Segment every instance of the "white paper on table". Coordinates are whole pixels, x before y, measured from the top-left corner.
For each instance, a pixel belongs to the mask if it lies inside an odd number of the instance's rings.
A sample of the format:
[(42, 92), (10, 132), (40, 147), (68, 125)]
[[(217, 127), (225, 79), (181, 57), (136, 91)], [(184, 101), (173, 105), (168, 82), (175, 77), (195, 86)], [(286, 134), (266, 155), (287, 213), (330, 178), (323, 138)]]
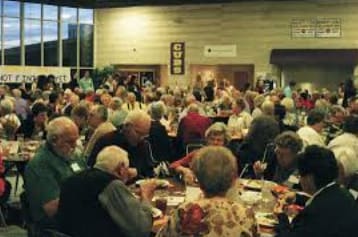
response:
[(167, 205), (170, 206), (176, 206), (184, 202), (185, 201), (185, 197), (175, 196), (169, 196), (167, 199)]
[(202, 197), (203, 195), (203, 194), (200, 188), (198, 187), (187, 186), (186, 188), (185, 197), (185, 201), (189, 202), (196, 201)]
[(185, 197), (181, 196), (168, 196), (164, 197), (160, 196), (154, 196), (152, 200), (154, 203), (158, 198), (162, 199), (163, 198), (167, 200), (167, 205), (170, 206), (177, 206), (185, 201)]

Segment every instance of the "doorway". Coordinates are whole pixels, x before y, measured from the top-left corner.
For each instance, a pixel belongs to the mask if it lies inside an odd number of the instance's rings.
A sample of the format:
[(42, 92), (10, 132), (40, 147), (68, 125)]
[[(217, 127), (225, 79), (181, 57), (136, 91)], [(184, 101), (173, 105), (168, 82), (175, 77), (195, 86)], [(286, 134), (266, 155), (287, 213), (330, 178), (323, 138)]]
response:
[(254, 79), (254, 65), (250, 64), (246, 65), (247, 64), (234, 64), (212, 65), (198, 65), (192, 64), (194, 65), (190, 65), (191, 85), (193, 85), (196, 77), (200, 76), (204, 82), (214, 80), (218, 83), (225, 79), (231, 83), (237, 90), (242, 90), (248, 82), (252, 87)]

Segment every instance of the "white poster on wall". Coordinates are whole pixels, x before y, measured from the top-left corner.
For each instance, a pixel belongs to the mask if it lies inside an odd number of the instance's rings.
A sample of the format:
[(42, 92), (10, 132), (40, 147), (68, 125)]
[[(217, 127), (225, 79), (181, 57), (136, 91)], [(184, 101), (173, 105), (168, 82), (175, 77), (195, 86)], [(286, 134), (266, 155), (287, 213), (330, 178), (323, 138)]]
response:
[(333, 38), (341, 37), (341, 19), (337, 18), (320, 18), (322, 19), (317, 19), (316, 26), (316, 37)]
[(207, 57), (236, 57), (237, 55), (237, 46), (235, 45), (208, 45), (204, 46), (204, 56)]
[(315, 36), (316, 23), (315, 19), (292, 19), (291, 24), (291, 37), (294, 38), (314, 38)]
[(43, 75), (47, 76), (50, 75), (54, 75), (56, 83), (67, 83), (71, 81), (70, 68), (64, 67), (46, 67), (24, 66), (0, 66), (0, 83), (33, 83), (39, 75)]

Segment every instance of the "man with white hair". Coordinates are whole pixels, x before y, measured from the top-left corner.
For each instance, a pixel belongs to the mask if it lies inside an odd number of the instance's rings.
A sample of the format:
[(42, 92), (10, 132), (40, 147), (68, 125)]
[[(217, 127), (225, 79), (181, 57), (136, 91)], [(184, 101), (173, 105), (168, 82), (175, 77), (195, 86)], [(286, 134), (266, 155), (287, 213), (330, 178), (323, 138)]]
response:
[(129, 158), (130, 166), (136, 168), (139, 176), (146, 177), (153, 176), (153, 159), (151, 155), (149, 144), (144, 140), (149, 134), (151, 123), (151, 118), (146, 112), (139, 110), (134, 111), (130, 111), (127, 116), (123, 123), (123, 125), (116, 130), (108, 133), (99, 138), (93, 148), (91, 153), (88, 158), (87, 161), (88, 166), (92, 167), (96, 163), (96, 159), (97, 155), (104, 147), (112, 145), (116, 145), (127, 151)]
[(128, 153), (117, 146), (108, 146), (99, 152), (94, 168), (82, 172), (67, 179), (62, 186), (60, 200), (58, 217), (60, 230), (69, 235), (79, 237), (95, 237), (100, 236), (113, 237), (117, 236), (134, 237), (149, 236), (152, 227), (151, 202), (156, 184), (150, 181), (143, 183), (140, 187), (140, 199), (135, 198), (125, 184), (129, 178), (129, 166)]
[(52, 227), (56, 224), (54, 217), (57, 212), (59, 200), (60, 188), (63, 181), (70, 176), (84, 169), (85, 165), (84, 161), (75, 153), (76, 143), (79, 136), (77, 127), (72, 120), (66, 117), (58, 117), (50, 122), (47, 127), (47, 136), (46, 143), (39, 148), (34, 157), (28, 164), (25, 173), (25, 190), (29, 203), (31, 219), (35, 222), (36, 227), (40, 230), (48, 227)]
[(93, 148), (98, 139), (109, 132), (116, 130), (116, 129), (113, 124), (109, 121), (108, 120), (108, 110), (105, 106), (101, 105), (94, 105), (90, 110), (88, 118), (88, 124), (90, 128), (93, 132), (86, 146), (84, 153), (85, 157), (86, 157), (90, 154), (91, 154)]
[(146, 110), (146, 106), (139, 101), (136, 101), (136, 97), (135, 93), (131, 92), (129, 92), (127, 96), (127, 102), (122, 105), (122, 109), (125, 111), (142, 110)]

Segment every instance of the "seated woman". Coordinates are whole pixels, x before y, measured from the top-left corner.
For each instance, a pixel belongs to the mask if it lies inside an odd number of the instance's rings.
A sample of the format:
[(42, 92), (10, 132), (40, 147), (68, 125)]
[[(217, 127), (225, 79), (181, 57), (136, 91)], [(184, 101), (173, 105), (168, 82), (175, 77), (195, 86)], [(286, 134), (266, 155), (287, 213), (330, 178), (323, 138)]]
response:
[(183, 236), (208, 236), (213, 237), (224, 236), (231, 237), (242, 236), (249, 237), (256, 236), (256, 226), (253, 213), (238, 203), (229, 201), (225, 196), (227, 191), (235, 182), (237, 175), (237, 166), (235, 157), (227, 148), (214, 146), (210, 146), (201, 149), (197, 152), (192, 164), (193, 170), (199, 182), (200, 187), (205, 196), (196, 201), (183, 203), (173, 211), (166, 226), (157, 235), (161, 237), (164, 236), (176, 237)]
[[(231, 138), (228, 132), (227, 126), (223, 123), (217, 122), (212, 125), (207, 129), (205, 133), (205, 137), (207, 145), (217, 146), (221, 146), (228, 145), (231, 139)], [(196, 152), (197, 151), (193, 151), (182, 158), (172, 163), (171, 162), (170, 168), (174, 169), (179, 174), (183, 175), (184, 181), (187, 183), (193, 183), (195, 179), (195, 177), (192, 171), (189, 167), (192, 160)]]
[(253, 120), (249, 129), (248, 133), (239, 147), (237, 152), (238, 160), (238, 164), (240, 175), (246, 178), (255, 178), (256, 176), (253, 169), (253, 165), (256, 161), (261, 160), (265, 157), (265, 159), (268, 164), (267, 170), (271, 172), (274, 168), (274, 166), (270, 164), (274, 161), (273, 156), (274, 154), (273, 147), (274, 149), (273, 142), (275, 138), (279, 133), (279, 126), (277, 122), (272, 116), (262, 115)]
[(264, 176), (265, 179), (274, 181), (279, 184), (282, 184), (291, 188), (299, 183), (298, 177), (297, 162), (297, 157), (298, 153), (302, 150), (303, 143), (299, 136), (295, 133), (291, 131), (287, 131), (282, 133), (275, 138), (275, 143), (276, 147), (274, 151), (275, 151), (275, 161), (271, 163), (276, 166), (275, 168), (266, 170), (265, 168), (266, 164), (259, 161), (255, 162), (253, 167), (257, 178)]

